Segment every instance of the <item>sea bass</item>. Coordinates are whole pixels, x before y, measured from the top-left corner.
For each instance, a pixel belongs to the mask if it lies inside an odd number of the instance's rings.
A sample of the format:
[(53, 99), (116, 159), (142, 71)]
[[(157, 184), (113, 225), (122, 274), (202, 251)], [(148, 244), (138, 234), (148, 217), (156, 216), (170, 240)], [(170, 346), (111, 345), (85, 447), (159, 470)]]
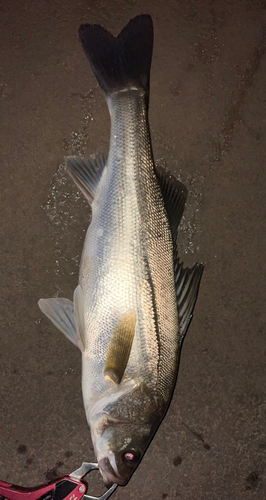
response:
[(140, 462), (168, 408), (176, 381), (181, 344), (191, 319), (204, 266), (196, 264), (192, 269), (184, 268), (179, 261), (176, 246), (177, 230), (185, 205), (187, 190), (179, 181), (154, 165), (148, 121), (149, 81), (153, 41), (153, 25), (150, 15), (141, 15), (130, 21), (117, 38), (98, 25), (82, 25), (79, 32), (82, 45), (107, 102), (111, 118), (110, 154), (93, 156), (89, 158), (68, 157), (67, 162), (68, 172), (86, 197), (92, 209), (92, 220), (87, 232), (81, 260), (79, 282), (72, 301), (65, 299), (41, 299), (38, 304), (45, 315), (82, 351), (82, 388), (85, 411), (97, 460), (106, 486), (115, 484), (125, 485)]

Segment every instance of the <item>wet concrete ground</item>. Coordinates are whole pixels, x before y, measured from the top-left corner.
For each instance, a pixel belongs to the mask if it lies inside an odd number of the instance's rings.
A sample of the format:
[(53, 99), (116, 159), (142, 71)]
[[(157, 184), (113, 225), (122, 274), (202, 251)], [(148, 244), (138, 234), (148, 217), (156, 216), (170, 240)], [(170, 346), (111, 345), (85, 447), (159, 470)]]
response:
[(155, 159), (178, 175), (187, 186), (190, 194), (180, 233), (180, 253), (187, 265), (203, 261), (206, 265), (193, 321), (184, 344), (177, 386), (170, 409), (141, 465), (127, 487), (116, 492), (115, 498), (217, 500), (264, 500), (266, 496), (266, 413), (265, 251), (265, 149), (266, 5), (264, 0), (208, 1), (129, 1), (41, 1), (1, 0), (1, 116), (0, 267), (1, 276), (0, 327), (1, 410), (0, 415), (0, 479), (23, 485), (33, 485), (75, 469), (85, 460), (95, 460), (81, 399), (79, 352), (40, 313), (37, 302), (40, 297), (60, 296), (71, 298), (77, 283), (79, 259), (85, 231), (90, 220), (90, 211), (70, 180), (66, 179), (62, 165), (64, 155), (91, 153), (108, 150), (109, 120), (106, 104), (79, 44), (77, 30), (82, 22), (100, 23), (117, 35), (131, 17), (141, 13), (151, 13), (154, 22), (155, 40), (151, 79), (150, 121)]

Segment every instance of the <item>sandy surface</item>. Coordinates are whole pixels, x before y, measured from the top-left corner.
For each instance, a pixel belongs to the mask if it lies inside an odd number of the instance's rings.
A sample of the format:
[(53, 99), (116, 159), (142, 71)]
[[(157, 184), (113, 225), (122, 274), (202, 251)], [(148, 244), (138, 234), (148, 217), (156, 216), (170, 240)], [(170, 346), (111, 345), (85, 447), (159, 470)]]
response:
[(62, 164), (65, 154), (88, 154), (108, 150), (109, 120), (106, 104), (79, 44), (77, 32), (82, 22), (100, 23), (117, 35), (131, 17), (141, 13), (151, 13), (154, 22), (155, 40), (151, 79), (150, 121), (155, 159), (179, 176), (189, 189), (188, 203), (180, 232), (180, 253), (187, 265), (203, 261), (206, 265), (193, 321), (184, 344), (177, 386), (170, 409), (140, 467), (126, 488), (118, 490), (114, 498), (170, 499), (203, 500), (266, 500), (266, 414), (265, 249), (265, 150), (266, 5), (264, 0), (206, 1), (118, 1), (0, 0), (1, 40), (1, 126), (0, 257), (0, 368), (1, 372), (0, 451), (0, 479), (18, 484), (33, 485), (75, 469), (85, 460), (95, 460), (82, 403), (80, 381), (80, 353), (40, 313), (37, 302), (40, 297), (60, 296), (70, 298), (77, 283), (79, 259), (85, 231), (90, 220), (90, 209), (65, 175)]

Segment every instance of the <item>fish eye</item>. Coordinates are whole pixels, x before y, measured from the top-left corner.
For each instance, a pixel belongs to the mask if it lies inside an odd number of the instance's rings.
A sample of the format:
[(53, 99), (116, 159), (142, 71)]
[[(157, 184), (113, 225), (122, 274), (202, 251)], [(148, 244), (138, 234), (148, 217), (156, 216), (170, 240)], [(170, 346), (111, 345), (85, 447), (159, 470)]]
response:
[(123, 460), (124, 460), (126, 464), (134, 466), (138, 463), (141, 457), (141, 456), (140, 452), (134, 449), (129, 449), (123, 453)]

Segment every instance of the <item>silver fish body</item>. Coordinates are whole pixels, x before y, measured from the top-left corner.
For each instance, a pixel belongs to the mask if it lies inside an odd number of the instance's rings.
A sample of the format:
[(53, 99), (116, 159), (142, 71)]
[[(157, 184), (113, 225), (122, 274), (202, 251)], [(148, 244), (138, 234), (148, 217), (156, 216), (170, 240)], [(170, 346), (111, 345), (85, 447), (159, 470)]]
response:
[(74, 294), (74, 304), (66, 299), (42, 299), (39, 303), (42, 310), (52, 321), (82, 352), (82, 389), (85, 410), (97, 459), (106, 485), (114, 483), (126, 484), (142, 458), (168, 407), (175, 386), (181, 343), (192, 315), (202, 273), (202, 265), (187, 270), (179, 263), (175, 242), (177, 227), (183, 212), (186, 196), (186, 188), (165, 173), (157, 172), (153, 161), (148, 120), (149, 75), (152, 49), (152, 23), (149, 16), (139, 16), (132, 20), (116, 39), (99, 26), (83, 25), (80, 32), (81, 41), (99, 83), (105, 94), (111, 118), (110, 148), (107, 161), (95, 157), (87, 160), (74, 157), (67, 160), (69, 173), (88, 199), (92, 209), (92, 219), (86, 235), (80, 267), (79, 284)]
[[(100, 435), (95, 428), (97, 423), (103, 419), (103, 405), (107, 402), (110, 393), (121, 399), (122, 413), (118, 417), (128, 422), (128, 413), (132, 407), (132, 395), (140, 383), (149, 389), (149, 408), (147, 438), (151, 438), (156, 424), (162, 419), (172, 394), (176, 375), (179, 345), (177, 302), (175, 290), (172, 237), (158, 181), (154, 171), (146, 109), (143, 90), (133, 89), (118, 92), (109, 101), (111, 120), (111, 135), (108, 162), (92, 205), (92, 220), (87, 233), (81, 263), (80, 284), (84, 294), (84, 312), (86, 348), (82, 356), (82, 384), (85, 410), (95, 444)], [(110, 341), (118, 320), (129, 311), (136, 311), (137, 319), (133, 343), (124, 378), (116, 389), (104, 375), (104, 367)], [(139, 401), (139, 412), (134, 416), (139, 422), (144, 414), (142, 403), (146, 403), (141, 392), (134, 395)], [(127, 449), (129, 445), (136, 450), (137, 445), (132, 441), (129, 428), (125, 437)], [(106, 447), (97, 451), (98, 458), (106, 455)], [(101, 401), (101, 411), (95, 414), (95, 408)], [(120, 395), (123, 385), (126, 391), (124, 395)]]
[(116, 93), (110, 102), (111, 124), (111, 136), (108, 162), (92, 205), (92, 220), (87, 233), (82, 257), (80, 273), (80, 282), (84, 295), (86, 351), (83, 356), (83, 390), (85, 405), (89, 407), (108, 387), (103, 371), (109, 343), (115, 327), (121, 316), (131, 310), (136, 311), (137, 321), (134, 339), (126, 371), (127, 376), (144, 381), (160, 404), (167, 403), (171, 394), (176, 371), (177, 351), (179, 346), (177, 303), (174, 276), (173, 241), (158, 181), (155, 174), (151, 152), (149, 131), (143, 93), (136, 89)]

